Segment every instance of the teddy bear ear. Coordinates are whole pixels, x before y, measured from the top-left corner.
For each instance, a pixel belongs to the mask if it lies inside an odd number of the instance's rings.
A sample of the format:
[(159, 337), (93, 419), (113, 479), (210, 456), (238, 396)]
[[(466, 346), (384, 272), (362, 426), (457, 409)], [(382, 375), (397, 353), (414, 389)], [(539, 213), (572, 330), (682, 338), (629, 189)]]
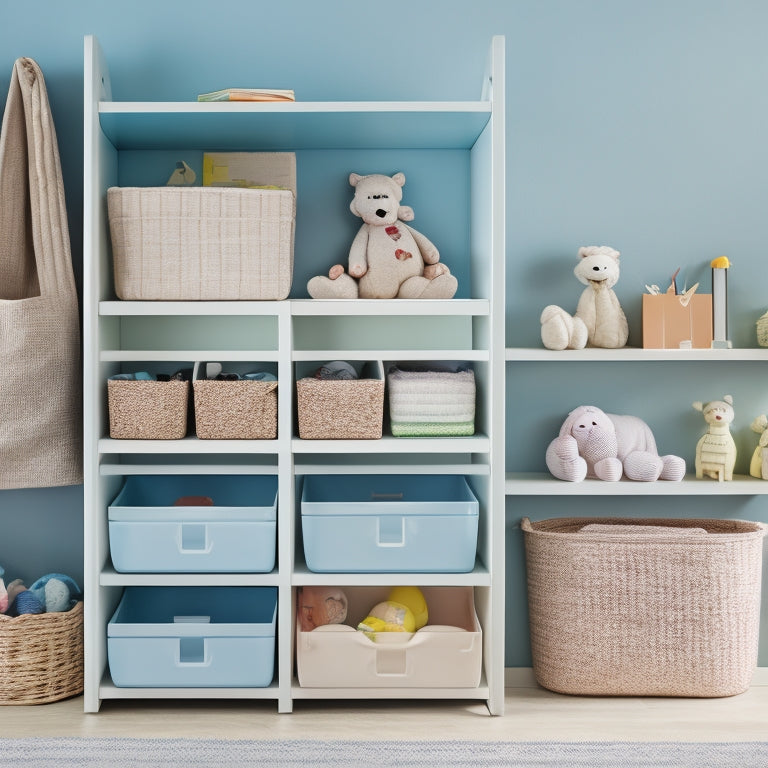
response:
[(360, 181), (364, 177), (360, 175), (355, 173), (350, 173), (349, 182), (351, 186), (356, 187)]
[(697, 410), (698, 411), (703, 411), (703, 402), (701, 401), (696, 401), (692, 403), (693, 408)]
[(405, 175), (401, 172), (393, 174), (392, 179), (398, 186), (403, 187), (405, 183)]
[(731, 405), (733, 404), (733, 397), (730, 395), (725, 395), (723, 398), (723, 400), (727, 403)]

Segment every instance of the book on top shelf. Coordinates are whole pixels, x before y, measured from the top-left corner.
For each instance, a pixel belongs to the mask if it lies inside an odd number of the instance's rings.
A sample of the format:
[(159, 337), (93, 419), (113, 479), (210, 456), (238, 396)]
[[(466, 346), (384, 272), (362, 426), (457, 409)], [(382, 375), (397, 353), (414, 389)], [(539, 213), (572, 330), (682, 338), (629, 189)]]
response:
[(197, 99), (201, 102), (242, 101), (260, 102), (287, 101), (295, 101), (294, 90), (247, 88), (229, 88), (226, 89), (198, 95)]

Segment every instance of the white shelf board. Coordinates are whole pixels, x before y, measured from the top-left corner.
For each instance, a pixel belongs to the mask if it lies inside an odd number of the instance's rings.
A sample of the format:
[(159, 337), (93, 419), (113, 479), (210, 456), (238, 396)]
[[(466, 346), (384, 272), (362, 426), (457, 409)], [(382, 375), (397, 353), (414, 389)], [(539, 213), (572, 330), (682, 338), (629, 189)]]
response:
[(595, 479), (587, 479), (581, 482), (570, 482), (558, 480), (548, 473), (524, 473), (508, 472), (505, 479), (505, 491), (507, 496), (575, 496), (609, 496), (622, 495), (633, 496), (755, 495), (768, 494), (768, 481), (760, 480), (747, 476), (734, 476), (734, 481), (720, 482), (709, 479), (697, 479), (692, 475), (688, 475), (680, 482), (659, 481), (653, 482), (638, 482), (624, 479), (618, 482), (607, 482)]
[(98, 357), (101, 362), (157, 361), (161, 362), (210, 361), (214, 360), (232, 362), (240, 361), (247, 362), (262, 362), (277, 361), (279, 356), (277, 351), (271, 350), (180, 350), (103, 350)]
[(331, 350), (293, 350), (292, 355), (292, 361), (321, 361), (342, 358), (346, 360), (369, 360), (374, 359), (415, 361), (416, 360), (481, 361), (488, 361), (490, 357), (489, 350), (410, 349), (344, 350), (335, 349)]
[(112, 682), (110, 677), (106, 674), (99, 687), (99, 696), (103, 699), (193, 699), (201, 700), (212, 699), (278, 699), (278, 686), (274, 681), (270, 686), (262, 688), (181, 688), (154, 688), (118, 687)]
[(336, 586), (386, 586), (417, 585), (421, 587), (434, 586), (476, 586), (487, 587), (491, 586), (491, 577), (486, 567), (479, 562), (470, 573), (404, 573), (400, 572), (352, 573), (321, 573), (311, 572), (302, 560), (297, 559), (291, 579), (293, 586), (319, 585)]
[(140, 440), (101, 438), (98, 442), (98, 453), (103, 454), (130, 454), (134, 453), (153, 454), (225, 454), (229, 453), (238, 454), (256, 454), (277, 453), (279, 440), (200, 440), (192, 435), (179, 440)]
[(289, 301), (292, 315), (297, 316), (460, 316), (487, 316), (490, 310), (490, 302), (486, 299), (394, 299), (390, 300), (378, 299), (293, 299)]
[(460, 463), (438, 463), (435, 457), (415, 456), (409, 453), (408, 458), (412, 460), (407, 463), (400, 463), (403, 457), (399, 455), (390, 463), (386, 463), (382, 460), (389, 457), (377, 457), (377, 463), (362, 463), (326, 464), (311, 462), (304, 463), (304, 456), (298, 457), (294, 466), (296, 475), (361, 474), (451, 474), (485, 476), (490, 475), (490, 467), (486, 464)]
[(274, 103), (126, 102), (102, 101), (98, 107), (101, 129), (112, 144), (119, 149), (175, 149), (240, 150), (254, 148), (262, 151), (316, 149), (393, 149), (416, 148), (443, 149), (471, 149), (491, 117), (491, 102), (302, 102)]
[(278, 574), (276, 569), (269, 573), (260, 574), (250, 573), (119, 573), (111, 566), (106, 566), (99, 575), (99, 586), (251, 586), (278, 586)]
[[(227, 456), (227, 462), (213, 464), (204, 462), (209, 456), (199, 457), (201, 461), (192, 461), (188, 463), (178, 463), (181, 459), (177, 458), (175, 463), (150, 464), (105, 460), (99, 466), (100, 476), (151, 475), (221, 474), (244, 475), (278, 474), (278, 468), (277, 463), (256, 463), (257, 459), (261, 458), (269, 460), (271, 456), (257, 456), (252, 454), (248, 456)], [(188, 456), (192, 459), (199, 458), (194, 456)]]
[(490, 439), (484, 435), (477, 435), (470, 437), (457, 437), (443, 438), (423, 437), (415, 438), (385, 436), (380, 439), (370, 440), (316, 440), (293, 438), (291, 446), (294, 454), (309, 453), (327, 453), (331, 454), (346, 453), (423, 453), (426, 457), (431, 453), (487, 453), (490, 449)]
[(289, 311), (287, 301), (133, 301), (107, 300), (99, 302), (99, 315), (104, 316), (222, 316), (248, 316), (252, 315), (265, 316), (276, 316)]
[(568, 350), (556, 351), (543, 348), (506, 348), (505, 357), (507, 361), (524, 362), (542, 362), (546, 361), (565, 362), (626, 362), (635, 361), (642, 362), (657, 361), (680, 362), (703, 361), (711, 362), (768, 361), (768, 348), (706, 349), (681, 350), (677, 349), (649, 349), (630, 347), (617, 349), (587, 348), (580, 350)]
[(406, 687), (384, 688), (309, 688), (294, 684), (291, 689), (292, 699), (372, 699), (376, 700), (393, 699), (409, 700), (418, 699), (461, 699), (484, 700), (489, 698), (489, 689), (487, 685), (482, 685), (476, 688), (424, 688)]

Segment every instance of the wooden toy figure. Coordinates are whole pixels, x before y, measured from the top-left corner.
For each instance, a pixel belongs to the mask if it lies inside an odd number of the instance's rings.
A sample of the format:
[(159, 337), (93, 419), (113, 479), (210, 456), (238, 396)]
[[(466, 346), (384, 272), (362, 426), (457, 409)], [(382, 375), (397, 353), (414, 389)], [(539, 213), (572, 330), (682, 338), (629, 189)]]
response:
[(721, 481), (731, 481), (733, 477), (733, 470), (737, 454), (735, 442), (730, 431), (730, 426), (734, 418), (733, 397), (726, 394), (722, 400), (716, 400), (706, 403), (699, 401), (692, 404), (695, 409), (703, 413), (708, 429), (698, 442), (696, 449), (695, 467), (697, 479), (708, 477)]

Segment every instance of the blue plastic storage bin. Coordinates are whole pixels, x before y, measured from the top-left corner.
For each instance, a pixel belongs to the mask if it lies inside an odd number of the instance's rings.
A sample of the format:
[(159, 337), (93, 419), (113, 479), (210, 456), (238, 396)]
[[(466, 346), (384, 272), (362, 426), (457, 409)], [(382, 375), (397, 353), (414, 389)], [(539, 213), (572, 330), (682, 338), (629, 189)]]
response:
[[(119, 572), (270, 572), (275, 565), (277, 477), (273, 475), (153, 475), (128, 477), (121, 491), (108, 510), (110, 548), (114, 567)], [(174, 506), (174, 502), (182, 496), (202, 496), (212, 499), (214, 506)]]
[(301, 502), (302, 534), (307, 567), (314, 572), (468, 572), (474, 568), (478, 528), (478, 502), (464, 476), (432, 475), (369, 475), (327, 476), (305, 476)]
[(274, 678), (277, 589), (273, 587), (149, 587), (129, 586), (125, 588), (123, 596), (107, 628), (107, 645), (109, 666), (113, 683), (119, 687), (267, 687)]

